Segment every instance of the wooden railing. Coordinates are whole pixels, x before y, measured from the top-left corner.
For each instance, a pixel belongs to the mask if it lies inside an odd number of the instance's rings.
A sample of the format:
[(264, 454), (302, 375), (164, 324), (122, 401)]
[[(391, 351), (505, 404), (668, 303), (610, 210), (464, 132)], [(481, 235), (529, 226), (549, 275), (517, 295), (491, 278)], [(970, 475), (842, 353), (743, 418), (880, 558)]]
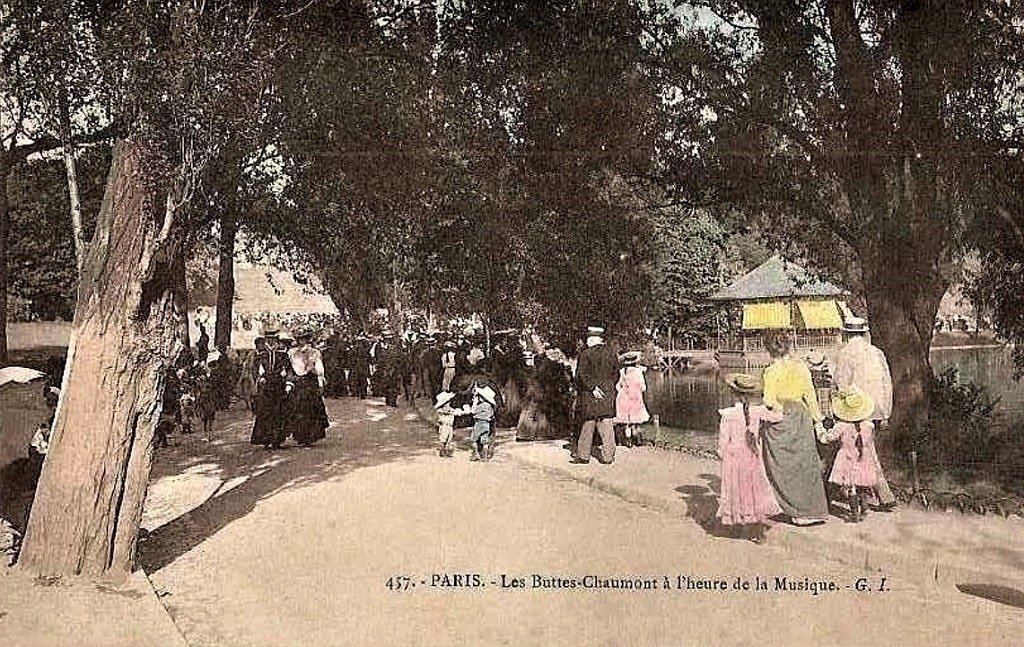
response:
[[(792, 337), (795, 349), (802, 350), (825, 350), (839, 345), (841, 338), (837, 333), (799, 333)], [(723, 337), (719, 339), (718, 350), (723, 351), (734, 351), (759, 352), (765, 351), (763, 337), (759, 335), (744, 335)]]

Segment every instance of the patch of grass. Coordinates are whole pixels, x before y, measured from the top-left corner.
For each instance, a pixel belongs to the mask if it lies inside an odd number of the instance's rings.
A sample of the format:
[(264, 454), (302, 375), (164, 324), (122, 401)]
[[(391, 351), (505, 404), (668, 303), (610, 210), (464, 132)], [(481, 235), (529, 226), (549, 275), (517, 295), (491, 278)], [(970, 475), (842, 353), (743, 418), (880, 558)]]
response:
[(717, 448), (717, 439), (715, 435), (703, 432), (662, 425), (656, 431), (653, 425), (645, 425), (641, 428), (645, 439), (652, 441), (659, 447), (676, 451), (689, 449), (714, 453)]

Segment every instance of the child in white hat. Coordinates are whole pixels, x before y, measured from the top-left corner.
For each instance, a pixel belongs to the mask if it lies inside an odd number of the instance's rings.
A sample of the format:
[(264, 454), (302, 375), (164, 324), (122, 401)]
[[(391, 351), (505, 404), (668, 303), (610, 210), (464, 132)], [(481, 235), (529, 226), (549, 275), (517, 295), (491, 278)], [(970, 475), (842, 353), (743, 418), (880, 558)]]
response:
[(475, 385), (473, 389), (474, 399), (472, 409), (474, 424), (471, 436), (473, 447), (472, 461), (488, 460), (494, 456), (492, 429), (496, 411), (496, 394), (492, 387)]
[(452, 406), (452, 402), (456, 396), (455, 392), (443, 391), (436, 396), (434, 407), (438, 431), (439, 449), (439, 456), (449, 458), (454, 455), (453, 434), (454, 420), (457, 415), (465, 415), (471, 413), (471, 409), (467, 406), (456, 409)]

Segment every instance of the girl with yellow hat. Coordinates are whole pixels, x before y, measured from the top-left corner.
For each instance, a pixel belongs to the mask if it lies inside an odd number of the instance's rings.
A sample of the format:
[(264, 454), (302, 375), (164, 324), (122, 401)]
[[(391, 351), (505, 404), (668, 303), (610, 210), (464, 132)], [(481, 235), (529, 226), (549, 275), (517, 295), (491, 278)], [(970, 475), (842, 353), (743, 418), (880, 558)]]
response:
[(873, 439), (874, 426), (870, 419), (874, 409), (874, 402), (868, 395), (856, 389), (837, 391), (832, 397), (832, 411), (837, 421), (830, 435), (839, 440), (840, 446), (829, 477), (830, 482), (841, 486), (850, 508), (849, 521), (855, 523), (861, 520), (865, 511), (864, 494), (878, 484), (877, 456)]

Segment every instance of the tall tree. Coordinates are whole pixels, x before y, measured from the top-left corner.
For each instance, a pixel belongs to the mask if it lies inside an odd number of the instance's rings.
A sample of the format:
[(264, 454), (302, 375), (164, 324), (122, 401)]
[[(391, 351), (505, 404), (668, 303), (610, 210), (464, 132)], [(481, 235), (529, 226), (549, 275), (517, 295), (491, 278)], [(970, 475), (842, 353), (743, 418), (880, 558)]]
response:
[(467, 106), (460, 112), (477, 116), (478, 139), (467, 138), (470, 159), (491, 157), (473, 168), (490, 189), (484, 206), (501, 204), (500, 213), (481, 208), (477, 212), (494, 219), (492, 240), (499, 240), (506, 251), (496, 256), (513, 260), (501, 281), (513, 285), (517, 302), (538, 306), (520, 314), (560, 336), (575, 335), (587, 320), (598, 320), (627, 331), (646, 319), (652, 232), (642, 196), (637, 194), (652, 167), (656, 145), (663, 133), (657, 89), (646, 74), (640, 3), (616, 0), (551, 2), (540, 12), (529, 4), (481, 1), (461, 3), (446, 20), (442, 52), (462, 69), (464, 88), (458, 96)]
[(192, 203), (202, 171), (234, 127), (235, 106), (245, 94), (254, 67), (265, 62), (259, 52), (276, 52), (257, 36), (279, 33), (280, 15), (263, 16), (247, 2), (213, 4), (171, 1), (83, 6), (83, 20), (90, 20), (99, 41), (107, 45), (103, 67), (116, 99), (116, 112), (129, 124), (115, 149), (103, 204), (84, 266), (61, 399), (54, 424), (50, 448), (30, 516), (20, 561), (23, 567), (37, 573), (122, 577), (133, 568), (138, 529), (151, 461), (151, 440), (159, 418), (164, 378), (183, 345), (185, 317), (182, 295), (186, 243), (191, 225)]
[[(95, 41), (90, 38), (85, 21), (74, 19), (68, 10), (70, 3), (53, 1), (6, 0), (0, 7), (0, 188), (5, 194), (0, 201), (0, 366), (7, 362), (7, 341), (6, 328), (9, 281), (8, 254), (9, 213), (11, 174), (31, 156), (62, 147), (68, 150), (78, 144), (108, 139), (114, 128), (103, 108), (102, 83), (85, 83), (95, 76)], [(73, 132), (71, 121), (72, 115), (79, 123), (79, 132)], [(91, 110), (84, 109), (87, 104), (92, 106)]]
[(677, 112), (685, 116), (675, 137), (681, 152), (673, 177), (691, 192), (743, 209), (776, 244), (797, 248), (823, 268), (841, 272), (864, 296), (871, 316), (873, 336), (890, 359), (894, 383), (894, 428), (913, 430), (926, 422), (929, 405), (929, 349), (935, 315), (964, 247), (965, 225), (991, 211), (972, 186), (989, 160), (1010, 154), (1019, 127), (1022, 37), (1018, 12), (1008, 4), (963, 0), (948, 1), (904, 0), (899, 2), (831, 0), (797, 3), (770, 3), (741, 0), (710, 0), (702, 2), (677, 2), (682, 38), (665, 38), (663, 32), (650, 32), (662, 48), (658, 61)]

